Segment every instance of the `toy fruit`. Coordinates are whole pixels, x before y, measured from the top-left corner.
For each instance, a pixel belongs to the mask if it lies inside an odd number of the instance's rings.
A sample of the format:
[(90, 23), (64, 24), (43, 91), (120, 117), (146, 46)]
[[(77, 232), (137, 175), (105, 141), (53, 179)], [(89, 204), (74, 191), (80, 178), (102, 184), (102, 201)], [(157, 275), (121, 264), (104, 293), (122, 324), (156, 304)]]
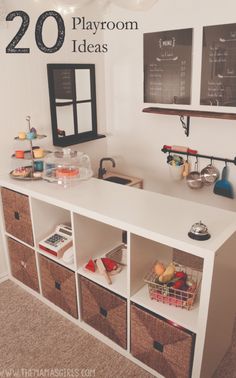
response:
[(172, 287), (175, 283), (177, 281), (181, 279), (179, 278), (174, 276), (170, 281), (168, 281), (167, 285), (168, 287)]
[(117, 269), (118, 268), (118, 264), (113, 260), (109, 258), (105, 258), (107, 257), (103, 258), (102, 257), (102, 261), (105, 267), (107, 272), (110, 272)]
[(159, 285), (164, 285), (164, 283), (160, 282), (158, 277), (155, 277), (154, 282)]
[[(102, 261), (105, 267), (107, 272), (111, 272), (117, 270), (118, 270), (118, 264), (113, 260), (109, 258), (101, 258)], [(88, 263), (86, 264), (85, 269), (89, 270), (93, 272), (95, 272), (96, 268), (96, 260), (94, 260), (90, 259)]]
[(163, 274), (159, 277), (159, 281), (162, 283), (166, 283), (168, 282), (174, 277), (175, 273), (175, 266), (171, 263), (166, 269)]
[(195, 281), (191, 279), (187, 279), (186, 282), (187, 287), (188, 285), (188, 291), (190, 291), (194, 292), (196, 289), (197, 285)]
[(165, 269), (164, 265), (162, 263), (158, 262), (157, 262), (154, 267), (153, 269), (155, 273), (158, 277), (162, 275), (164, 273)]
[(96, 269), (94, 261), (93, 261), (91, 258), (87, 264), (86, 264), (85, 268), (93, 272), (95, 272), (95, 268)]
[(186, 282), (181, 288), (181, 290), (187, 292), (189, 288), (186, 284)]
[(177, 289), (178, 289), (182, 290), (184, 286), (185, 288), (186, 284), (185, 286), (185, 280), (183, 279), (178, 279), (180, 280), (176, 281), (172, 287), (172, 288)]
[(177, 271), (179, 272), (175, 272), (175, 277), (179, 277), (178, 278), (186, 280), (187, 278), (187, 274), (186, 273), (182, 271)]

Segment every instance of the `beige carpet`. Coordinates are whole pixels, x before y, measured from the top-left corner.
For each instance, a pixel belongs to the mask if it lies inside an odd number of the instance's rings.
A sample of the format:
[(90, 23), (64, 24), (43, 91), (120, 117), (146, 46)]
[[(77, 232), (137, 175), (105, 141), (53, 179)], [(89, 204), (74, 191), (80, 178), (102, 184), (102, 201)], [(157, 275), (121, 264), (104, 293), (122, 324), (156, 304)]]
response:
[[(153, 376), (146, 372), (81, 329), (63, 317), (10, 281), (0, 284), (0, 377), (14, 376), (19, 377), (47, 377), (51, 376), (62, 377), (101, 377), (105, 378), (128, 377), (149, 378)], [(236, 327), (235, 329), (232, 347), (221, 364), (213, 378), (236, 378)]]

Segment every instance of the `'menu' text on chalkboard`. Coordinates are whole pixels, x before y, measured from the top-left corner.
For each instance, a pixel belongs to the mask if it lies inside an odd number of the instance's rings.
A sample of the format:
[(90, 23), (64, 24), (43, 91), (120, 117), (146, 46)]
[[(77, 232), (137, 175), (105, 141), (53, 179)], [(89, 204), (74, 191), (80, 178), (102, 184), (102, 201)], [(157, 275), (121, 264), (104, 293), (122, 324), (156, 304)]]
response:
[(191, 96), (191, 79), (192, 57), (192, 29), (180, 29), (182, 30), (177, 30), (149, 33), (144, 34), (144, 102), (154, 103), (179, 104), (190, 104)]

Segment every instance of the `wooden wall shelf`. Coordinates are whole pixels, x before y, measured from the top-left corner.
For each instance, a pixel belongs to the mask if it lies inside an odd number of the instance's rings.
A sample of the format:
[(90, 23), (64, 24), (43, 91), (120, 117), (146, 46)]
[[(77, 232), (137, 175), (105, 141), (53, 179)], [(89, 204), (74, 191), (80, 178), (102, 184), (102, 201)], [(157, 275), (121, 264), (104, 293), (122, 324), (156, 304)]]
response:
[[(143, 109), (143, 112), (153, 114), (173, 115), (177, 115), (180, 116), (180, 120), (183, 127), (185, 131), (185, 135), (188, 137), (189, 136), (190, 122), (190, 116), (196, 117), (209, 118), (225, 119), (230, 120), (236, 120), (236, 113), (223, 113), (207, 111), (190, 110), (184, 109), (161, 108), (158, 107), (149, 107)], [(186, 123), (183, 117), (187, 117)]]
[(223, 113), (207, 111), (190, 110), (182, 109), (158, 108), (160, 107), (149, 107), (143, 109), (143, 112), (148, 113), (157, 114), (174, 115), (183, 116), (187, 116), (207, 118), (216, 118), (221, 119), (236, 120), (236, 113)]

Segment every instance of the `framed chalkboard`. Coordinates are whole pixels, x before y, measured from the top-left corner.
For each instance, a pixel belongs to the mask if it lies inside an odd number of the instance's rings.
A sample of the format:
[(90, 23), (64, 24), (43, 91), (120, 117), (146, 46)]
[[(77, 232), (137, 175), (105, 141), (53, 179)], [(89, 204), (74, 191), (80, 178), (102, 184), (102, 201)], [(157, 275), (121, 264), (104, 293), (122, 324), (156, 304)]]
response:
[(147, 33), (144, 34), (144, 102), (153, 103), (164, 103), (169, 104), (173, 103), (178, 104), (190, 104), (191, 100), (191, 80), (192, 58), (192, 39), (193, 29), (186, 29)]
[(202, 62), (201, 87), (201, 94), (200, 103), (201, 105), (224, 106), (236, 106), (236, 24), (224, 24), (222, 25), (207, 26), (203, 28)]

